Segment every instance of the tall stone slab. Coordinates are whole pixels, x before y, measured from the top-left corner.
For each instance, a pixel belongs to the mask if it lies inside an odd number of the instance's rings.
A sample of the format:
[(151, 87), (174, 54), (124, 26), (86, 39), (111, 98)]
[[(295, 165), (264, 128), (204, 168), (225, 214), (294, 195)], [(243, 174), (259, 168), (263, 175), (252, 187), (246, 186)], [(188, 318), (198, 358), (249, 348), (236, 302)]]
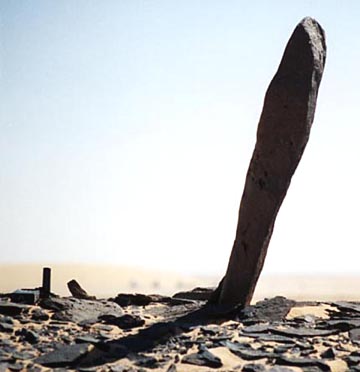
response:
[(257, 281), (262, 270), (277, 214), (288, 189), (292, 177), (301, 158), (308, 140), (314, 116), (318, 91), (324, 67), (326, 55), (325, 35), (320, 25), (313, 18), (305, 18), (297, 26), (289, 40), (279, 67), (266, 92), (263, 109), (258, 127), (256, 144), (249, 167), (240, 206), (236, 237), (225, 276), (214, 293), (212, 302), (230, 305), (247, 305), (251, 301)]

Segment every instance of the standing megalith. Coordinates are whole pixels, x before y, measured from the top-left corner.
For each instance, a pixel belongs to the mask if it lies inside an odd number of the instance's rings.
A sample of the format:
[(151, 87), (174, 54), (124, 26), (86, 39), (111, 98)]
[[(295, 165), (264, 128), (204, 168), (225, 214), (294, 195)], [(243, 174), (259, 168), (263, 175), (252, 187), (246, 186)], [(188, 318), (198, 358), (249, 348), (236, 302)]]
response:
[(237, 231), (226, 274), (213, 295), (212, 302), (230, 305), (248, 305), (252, 298), (256, 284), (262, 269), (273, 230), (276, 217), (308, 140), (314, 116), (318, 91), (324, 67), (326, 55), (325, 35), (320, 25), (313, 18), (304, 18), (296, 27), (287, 45), (279, 67), (266, 92), (263, 109), (258, 127), (256, 144), (247, 174), (239, 211)]

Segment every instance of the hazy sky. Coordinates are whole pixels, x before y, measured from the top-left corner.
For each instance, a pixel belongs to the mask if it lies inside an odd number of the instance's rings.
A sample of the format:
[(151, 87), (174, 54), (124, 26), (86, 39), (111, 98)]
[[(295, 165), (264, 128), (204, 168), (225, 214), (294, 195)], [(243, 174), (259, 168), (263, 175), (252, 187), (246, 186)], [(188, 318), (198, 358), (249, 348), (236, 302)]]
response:
[(0, 1), (0, 197), (0, 262), (87, 262), (145, 266), (191, 273), (221, 274), (225, 271), (235, 233), (238, 209), (247, 168), (255, 142), (255, 134), (266, 89), (277, 68), (287, 41), (296, 25), (305, 16), (315, 17), (326, 31), (328, 51), (327, 63), (319, 95), (317, 110), (310, 140), (279, 214), (265, 264), (265, 272), (338, 272), (359, 273), (359, 243), (360, 180), (359, 171), (360, 1), (163, 1)]

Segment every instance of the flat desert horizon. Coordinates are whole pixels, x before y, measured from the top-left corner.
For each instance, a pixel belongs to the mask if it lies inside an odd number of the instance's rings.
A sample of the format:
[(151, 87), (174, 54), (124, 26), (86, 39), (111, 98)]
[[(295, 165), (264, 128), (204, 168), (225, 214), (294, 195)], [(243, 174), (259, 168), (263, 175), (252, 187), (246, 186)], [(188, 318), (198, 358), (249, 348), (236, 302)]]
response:
[[(53, 293), (63, 296), (71, 296), (66, 283), (73, 279), (77, 280), (84, 289), (90, 294), (102, 298), (112, 297), (120, 293), (156, 293), (166, 295), (172, 295), (177, 292), (190, 290), (196, 287), (215, 287), (221, 278), (220, 276), (191, 275), (183, 275), (179, 273), (136, 267), (129, 267), (112, 265), (78, 264), (55, 264), (51, 265), (35, 264), (0, 264), (0, 293), (8, 293), (17, 289), (34, 288), (41, 286), (42, 280), (42, 267), (51, 267), (51, 289)], [(263, 274), (260, 278), (254, 295), (253, 302), (266, 298), (277, 296), (283, 296), (296, 300), (333, 301), (337, 300), (360, 301), (360, 275), (336, 274)]]

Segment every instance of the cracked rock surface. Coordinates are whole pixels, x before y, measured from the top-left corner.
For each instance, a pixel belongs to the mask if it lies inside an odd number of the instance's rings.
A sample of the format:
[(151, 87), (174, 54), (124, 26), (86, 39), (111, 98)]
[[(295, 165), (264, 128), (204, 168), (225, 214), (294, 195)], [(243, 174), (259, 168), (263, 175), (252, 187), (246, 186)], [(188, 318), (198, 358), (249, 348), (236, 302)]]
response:
[(311, 303), (298, 302), (279, 297), (264, 300), (244, 309), (214, 309), (201, 300), (172, 301), (170, 297), (140, 295), (118, 295), (126, 305), (120, 306), (114, 299), (85, 300), (69, 298), (52, 297), (35, 305), (16, 304), (3, 298), (0, 303), (0, 371), (43, 371), (52, 369), (86, 371), (237, 371), (358, 371), (360, 362), (360, 303), (351, 302)]

